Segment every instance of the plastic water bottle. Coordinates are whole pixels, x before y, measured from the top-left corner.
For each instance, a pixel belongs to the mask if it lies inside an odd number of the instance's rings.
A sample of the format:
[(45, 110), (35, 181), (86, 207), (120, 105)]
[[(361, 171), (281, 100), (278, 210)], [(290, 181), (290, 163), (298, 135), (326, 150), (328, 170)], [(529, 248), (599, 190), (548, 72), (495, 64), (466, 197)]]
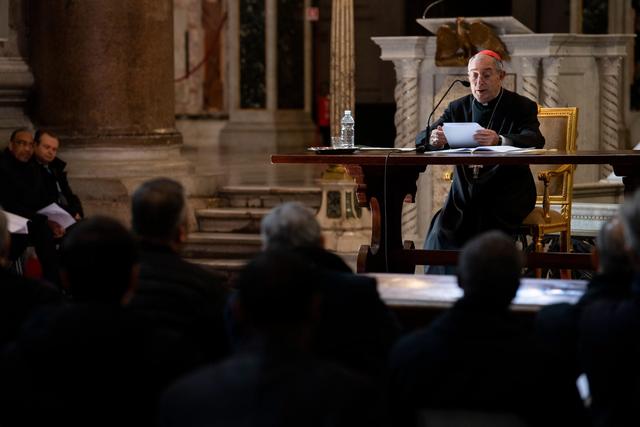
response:
[(350, 110), (345, 110), (343, 116), (341, 120), (341, 131), (340, 135), (343, 148), (354, 148), (355, 146), (354, 142), (355, 122), (352, 116)]

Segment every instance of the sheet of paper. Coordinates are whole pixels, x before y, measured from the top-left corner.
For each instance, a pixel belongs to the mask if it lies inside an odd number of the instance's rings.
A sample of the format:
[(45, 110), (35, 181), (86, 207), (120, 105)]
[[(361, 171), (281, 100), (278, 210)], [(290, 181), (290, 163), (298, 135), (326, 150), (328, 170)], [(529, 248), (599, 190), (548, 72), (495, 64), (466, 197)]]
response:
[(472, 138), (475, 132), (484, 128), (477, 123), (473, 122), (456, 122), (454, 123), (443, 123), (443, 129), (448, 143), (451, 148), (470, 147), (475, 147), (479, 144)]
[(460, 152), (474, 153), (479, 152), (485, 152), (508, 153), (525, 153), (538, 151), (539, 150), (528, 148), (523, 148), (512, 146), (478, 146), (476, 147), (470, 147), (454, 148), (446, 150), (442, 150), (441, 152), (449, 152), (453, 153)]
[(75, 224), (75, 219), (67, 212), (55, 203), (53, 203), (41, 209), (37, 212), (46, 216), (49, 220), (57, 223), (61, 226), (66, 229), (71, 225)]
[(12, 213), (4, 211), (8, 221), (8, 229), (10, 233), (19, 234), (28, 234), (28, 230), (27, 225), (28, 219)]

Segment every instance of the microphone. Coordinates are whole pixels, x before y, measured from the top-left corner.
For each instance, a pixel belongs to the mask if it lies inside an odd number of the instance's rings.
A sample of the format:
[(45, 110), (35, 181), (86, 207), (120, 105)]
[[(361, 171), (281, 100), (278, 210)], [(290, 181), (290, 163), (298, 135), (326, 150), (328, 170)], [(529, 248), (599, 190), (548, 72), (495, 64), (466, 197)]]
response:
[(454, 80), (435, 106), (428, 117), (425, 138), (424, 143), (416, 147), (417, 150), (422, 152), (426, 151), (426, 146), (430, 137), (431, 127), (430, 123), (433, 115), (441, 103), (456, 83), (460, 83), (465, 87), (470, 87), (470, 82), (463, 80), (457, 79)]
[(443, 2), (445, 0), (437, 0), (435, 1), (434, 1), (428, 5), (427, 6), (424, 11), (422, 15), (422, 19), (425, 19), (426, 15), (430, 9), (438, 4)]

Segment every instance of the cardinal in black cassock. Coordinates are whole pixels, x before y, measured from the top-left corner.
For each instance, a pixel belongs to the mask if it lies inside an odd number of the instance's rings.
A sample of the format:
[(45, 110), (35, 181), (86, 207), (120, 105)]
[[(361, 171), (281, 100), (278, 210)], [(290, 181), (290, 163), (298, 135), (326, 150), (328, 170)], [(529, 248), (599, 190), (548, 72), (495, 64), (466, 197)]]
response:
[[(432, 221), (425, 243), (425, 249), (438, 250), (459, 250), (467, 240), (484, 231), (496, 229), (511, 233), (518, 227), (535, 206), (536, 188), (528, 165), (487, 165), (479, 168), (466, 165), (457, 165), (449, 194), (442, 209), (437, 212)], [(525, 97), (502, 88), (502, 81), (505, 75), (500, 57), (493, 51), (481, 51), (469, 60), (469, 77), (472, 93), (450, 103), (444, 113), (433, 125), (428, 139), (424, 130), (416, 139), (416, 143), (428, 150), (448, 148), (442, 126), (444, 122), (476, 122), (486, 129), (474, 134), (474, 139), (481, 145), (511, 145), (519, 147), (543, 148), (545, 141), (539, 129), (536, 103)], [(426, 266), (425, 274), (455, 274), (455, 266)]]

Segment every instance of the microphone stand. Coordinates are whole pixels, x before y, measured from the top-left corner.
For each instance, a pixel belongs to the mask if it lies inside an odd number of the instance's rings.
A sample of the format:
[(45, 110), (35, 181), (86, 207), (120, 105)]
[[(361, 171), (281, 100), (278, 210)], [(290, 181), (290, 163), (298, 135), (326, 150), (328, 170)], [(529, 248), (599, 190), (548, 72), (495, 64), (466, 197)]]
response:
[(425, 138), (424, 143), (416, 147), (417, 152), (422, 152), (426, 151), (429, 138), (430, 138), (431, 128), (431, 120), (434, 113), (456, 83), (459, 83), (466, 87), (470, 87), (470, 83), (464, 80), (456, 79), (451, 84), (445, 92), (431, 112), (428, 117)]

